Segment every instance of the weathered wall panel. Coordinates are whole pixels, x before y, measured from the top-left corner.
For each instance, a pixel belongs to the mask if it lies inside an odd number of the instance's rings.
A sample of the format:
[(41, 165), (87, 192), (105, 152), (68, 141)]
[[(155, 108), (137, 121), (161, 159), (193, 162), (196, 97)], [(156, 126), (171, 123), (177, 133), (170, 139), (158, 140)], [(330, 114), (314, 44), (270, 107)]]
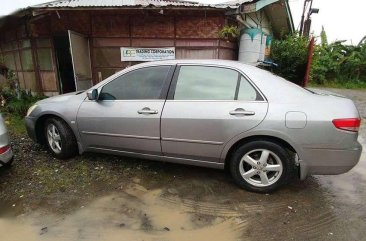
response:
[(164, 39), (160, 39), (156, 38), (154, 39), (150, 38), (152, 39), (132, 39), (132, 47), (174, 47), (174, 40)]
[(95, 48), (93, 51), (93, 62), (95, 67), (123, 67), (127, 64), (121, 62), (121, 55), (120, 48), (114, 48), (108, 47), (110, 48)]
[(96, 37), (129, 37), (130, 35), (130, 26), (129, 22), (130, 16), (122, 15), (93, 15), (92, 20), (92, 35)]
[(217, 49), (177, 49), (176, 52), (176, 58), (179, 59), (217, 59)]
[(41, 79), (42, 87), (43, 90), (48, 92), (57, 91), (57, 85), (56, 76), (54, 72), (41, 72), (40, 75)]
[(199, 17), (187, 16), (185, 17), (181, 17), (177, 19), (176, 24), (176, 37), (179, 38), (218, 38), (219, 31), (223, 26), (223, 17)]
[(93, 46), (96, 47), (119, 47), (126, 46), (126, 47), (130, 46), (130, 42), (131, 42), (130, 38), (93, 38)]
[(219, 59), (233, 60), (237, 58), (237, 54), (235, 50), (229, 49), (220, 49), (219, 52)]
[(132, 22), (132, 37), (145, 37), (154, 38), (152, 37), (161, 38), (174, 38), (174, 18), (171, 16), (152, 16), (147, 15), (143, 16), (134, 16)]

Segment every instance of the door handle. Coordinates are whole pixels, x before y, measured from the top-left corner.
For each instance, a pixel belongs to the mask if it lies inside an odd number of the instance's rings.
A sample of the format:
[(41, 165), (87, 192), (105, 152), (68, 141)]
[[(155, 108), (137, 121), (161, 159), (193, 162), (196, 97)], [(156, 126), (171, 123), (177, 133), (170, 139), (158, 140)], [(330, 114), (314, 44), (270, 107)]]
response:
[(230, 115), (241, 116), (239, 115), (244, 116), (251, 116), (255, 115), (255, 112), (253, 111), (247, 111), (241, 108), (238, 108), (233, 111), (230, 111), (229, 113)]
[(158, 111), (156, 110), (151, 110), (150, 108), (146, 107), (140, 110), (138, 110), (138, 114), (150, 115), (154, 114), (158, 114)]

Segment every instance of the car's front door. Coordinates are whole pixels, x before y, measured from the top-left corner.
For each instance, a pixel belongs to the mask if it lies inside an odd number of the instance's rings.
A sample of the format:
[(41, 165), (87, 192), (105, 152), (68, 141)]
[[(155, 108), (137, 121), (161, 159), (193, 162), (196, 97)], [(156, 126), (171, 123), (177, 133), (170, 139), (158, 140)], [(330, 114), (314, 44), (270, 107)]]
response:
[(134, 152), (157, 155), (161, 155), (160, 130), (160, 119), (165, 100), (170, 79), (169, 77), (172, 66), (155, 66), (133, 70), (118, 77), (100, 88), (98, 100), (94, 101), (86, 99), (82, 104), (78, 112), (77, 123), (84, 147), (87, 149), (96, 149), (100, 151), (105, 151), (112, 150), (126, 152)]
[(256, 89), (242, 74), (235, 70), (221, 67), (209, 66), (182, 65), (177, 67), (171, 86), (171, 89), (163, 111), (161, 124), (162, 140), (162, 150), (165, 155), (187, 159), (214, 162), (218, 162), (224, 146), (230, 139), (239, 134), (247, 131), (255, 127), (264, 119), (267, 112), (268, 104), (262, 95)]

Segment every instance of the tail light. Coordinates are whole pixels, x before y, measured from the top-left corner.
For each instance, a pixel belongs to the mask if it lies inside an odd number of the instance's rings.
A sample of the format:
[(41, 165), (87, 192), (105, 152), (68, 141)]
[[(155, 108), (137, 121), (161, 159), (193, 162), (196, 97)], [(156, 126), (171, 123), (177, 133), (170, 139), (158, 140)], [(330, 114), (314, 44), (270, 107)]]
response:
[(0, 154), (2, 154), (9, 150), (10, 148), (10, 147), (8, 144), (7, 146), (1, 147), (0, 150)]
[(361, 124), (361, 120), (357, 118), (350, 118), (346, 119), (336, 119), (332, 121), (335, 127), (342, 130), (350, 131), (354, 132), (358, 132), (359, 128)]

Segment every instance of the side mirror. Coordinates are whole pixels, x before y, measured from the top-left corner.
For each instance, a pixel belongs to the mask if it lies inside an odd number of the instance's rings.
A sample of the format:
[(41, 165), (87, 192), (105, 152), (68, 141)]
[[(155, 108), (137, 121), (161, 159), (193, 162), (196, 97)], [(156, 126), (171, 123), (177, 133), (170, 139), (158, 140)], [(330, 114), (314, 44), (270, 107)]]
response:
[(93, 89), (91, 91), (90, 89), (87, 93), (87, 96), (89, 100), (97, 100), (98, 98), (98, 91), (97, 89)]

